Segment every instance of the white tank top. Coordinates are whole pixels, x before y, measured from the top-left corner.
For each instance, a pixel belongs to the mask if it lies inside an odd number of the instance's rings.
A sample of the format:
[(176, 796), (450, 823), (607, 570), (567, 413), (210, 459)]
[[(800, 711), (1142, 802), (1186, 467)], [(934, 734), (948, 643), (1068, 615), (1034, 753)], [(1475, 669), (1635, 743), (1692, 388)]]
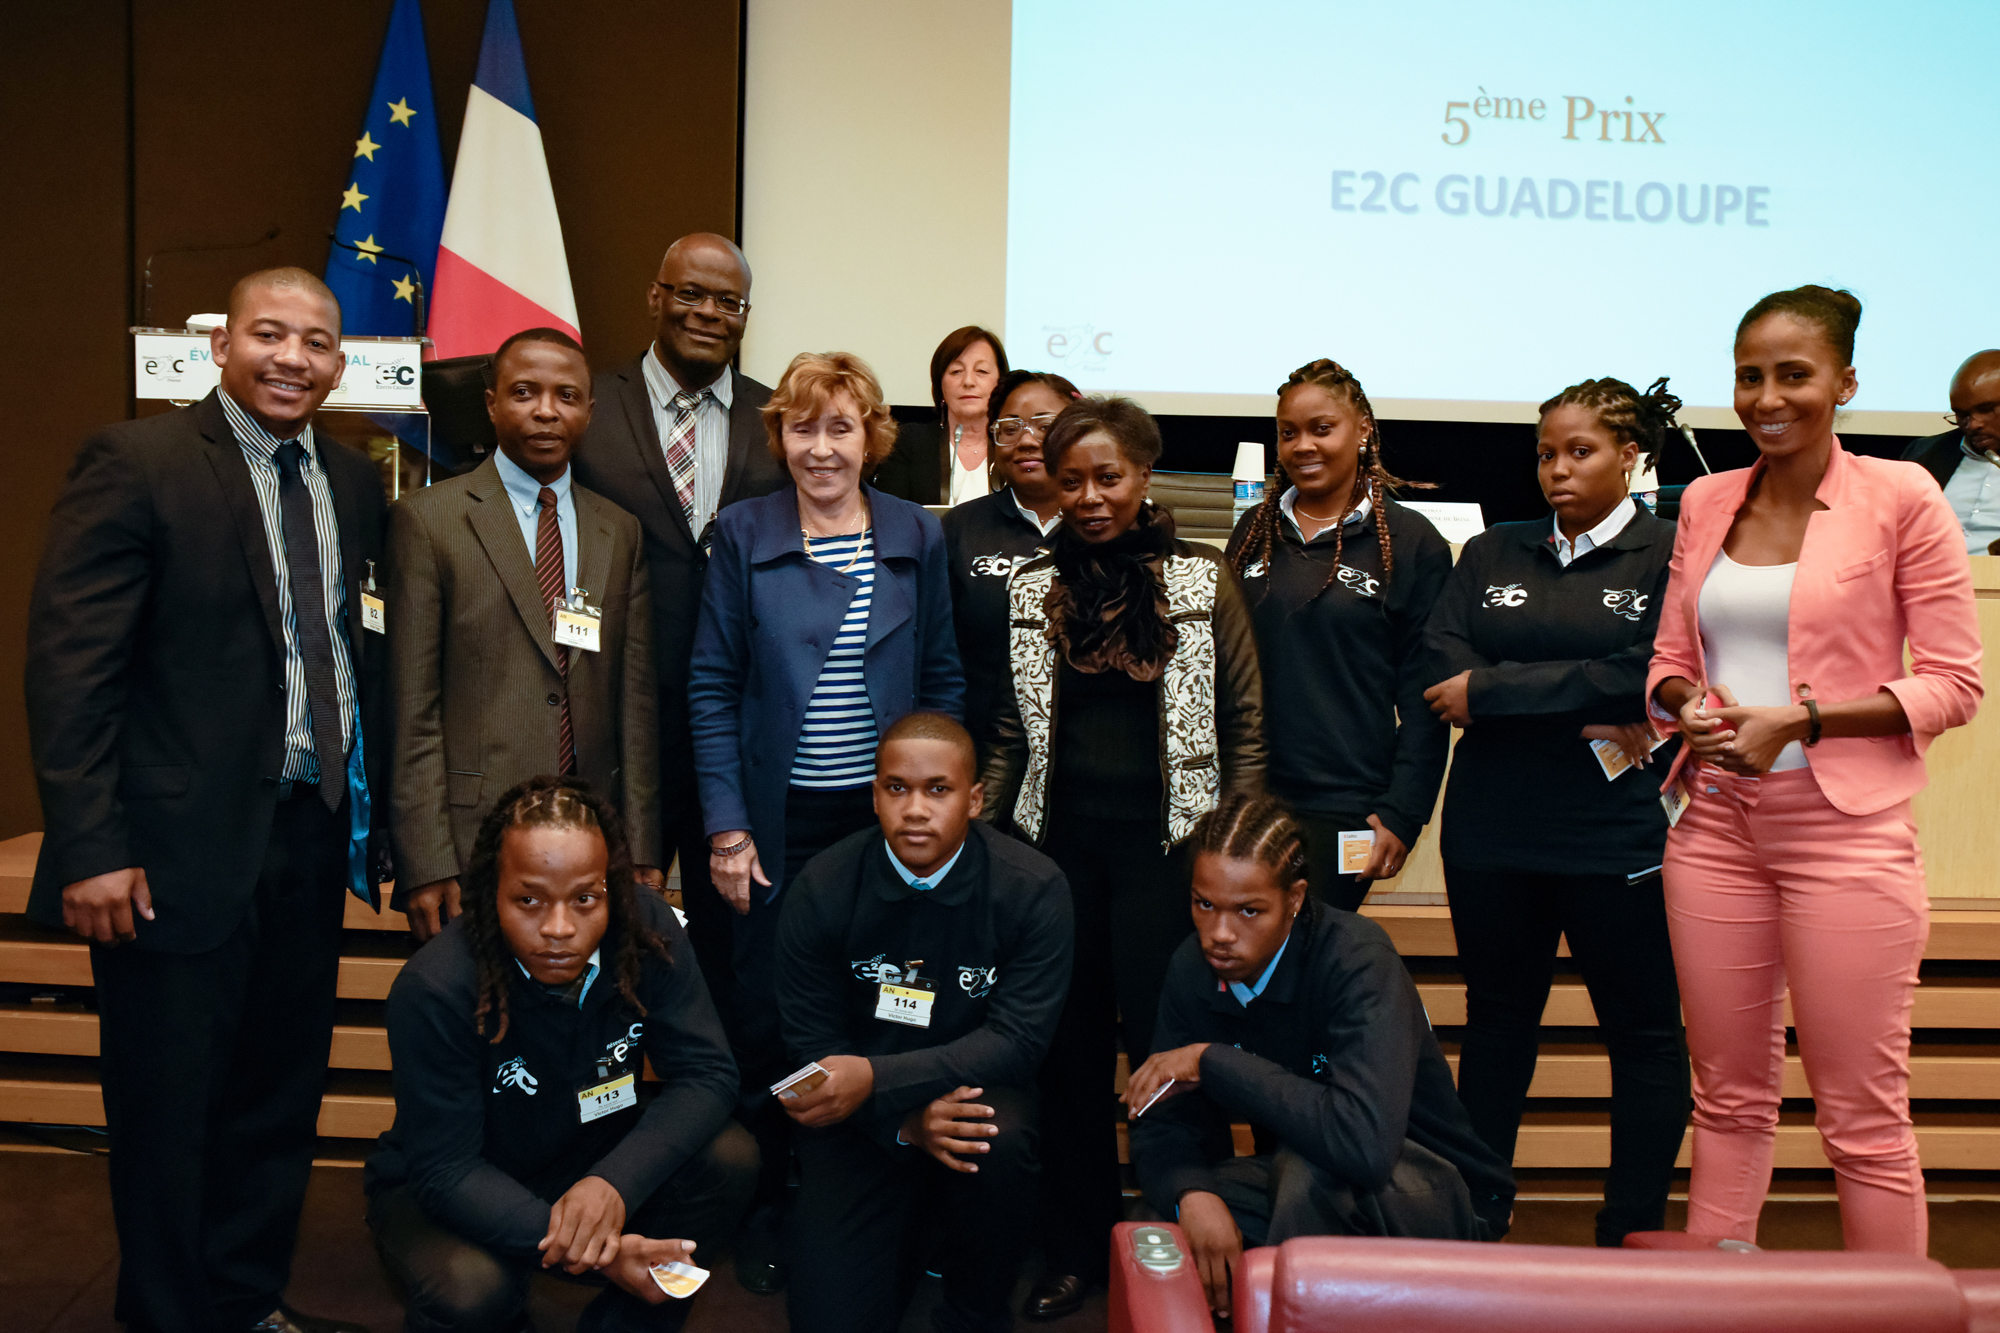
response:
[[(1727, 684), (1740, 706), (1782, 706), (1792, 703), (1788, 665), (1789, 602), (1797, 564), (1746, 567), (1719, 550), (1700, 592), (1698, 607), (1709, 685)], [(1808, 761), (1799, 742), (1787, 743), (1771, 767), (1773, 772), (1806, 767)]]

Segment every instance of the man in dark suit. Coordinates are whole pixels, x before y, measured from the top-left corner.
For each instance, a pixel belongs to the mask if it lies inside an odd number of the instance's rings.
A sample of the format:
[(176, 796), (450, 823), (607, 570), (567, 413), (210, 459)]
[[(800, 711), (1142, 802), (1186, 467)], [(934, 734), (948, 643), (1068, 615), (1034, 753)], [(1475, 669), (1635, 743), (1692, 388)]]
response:
[(358, 1329), (298, 1314), (281, 1305), (311, 1163), (330, 1044), (345, 890), (374, 895), (369, 839), (390, 738), (382, 705), (383, 640), (368, 582), (381, 553), (386, 508), (376, 468), (363, 456), (314, 435), (310, 418), (343, 374), (337, 301), (318, 279), (298, 268), (253, 273), (231, 292), (227, 325), (211, 334), (221, 388), (187, 409), (106, 428), (85, 441), (55, 508), (30, 608), (26, 675), (31, 744), (46, 824), (29, 914), (89, 938), (100, 1021), (101, 1077), (111, 1141), (110, 1179), (121, 1258), (115, 1314), (136, 1331)]
[(631, 362), (595, 379), (597, 408), (573, 461), (578, 481), (637, 517), (644, 531), (654, 620), (653, 638), (659, 697), (659, 782), (664, 857), (678, 852), (688, 932), (720, 1012), (730, 1020), (732, 910), (712, 888), (688, 727), (688, 675), (707, 559), (708, 531), (722, 506), (774, 492), (790, 480), (771, 454), (760, 413), (772, 391), (731, 368), (746, 329), (752, 275), (741, 251), (724, 237), (702, 233), (682, 237), (668, 249), (646, 297), (656, 332), (651, 346)]
[(1950, 389), (1952, 430), (1911, 442), (1901, 457), (1926, 467), (1944, 490), (1965, 534), (1969, 553), (1985, 554), (2000, 541), (2000, 349), (1989, 349), (1970, 356), (1956, 371)]
[[(499, 448), (475, 471), (410, 493), (390, 510), (388, 613), (394, 625), (390, 676), (397, 726), (391, 821), (401, 900), (418, 940), (429, 940), (459, 909), (459, 877), (471, 860), (479, 826), (495, 798), (519, 782), (541, 774), (575, 773), (620, 809), (639, 874), (656, 884), (661, 880), (652, 613), (639, 524), (631, 515), (572, 481), (571, 454), (591, 418), (590, 369), (580, 346), (566, 332), (538, 327), (508, 337), (494, 357), (486, 400)], [(597, 614), (556, 611), (571, 589)]]

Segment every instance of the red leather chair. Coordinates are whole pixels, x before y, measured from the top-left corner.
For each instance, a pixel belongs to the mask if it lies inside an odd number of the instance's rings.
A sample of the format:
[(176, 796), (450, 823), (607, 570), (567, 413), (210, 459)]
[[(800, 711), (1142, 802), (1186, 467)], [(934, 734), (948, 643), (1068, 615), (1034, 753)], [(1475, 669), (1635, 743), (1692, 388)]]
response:
[[(2000, 1333), (2000, 1271), (1952, 1271), (1925, 1259), (1861, 1253), (1620, 1250), (1317, 1236), (1248, 1252), (1234, 1291), (1233, 1333), (1667, 1333)], [(1180, 1228), (1169, 1224), (1123, 1224), (1113, 1232), (1112, 1333), (1209, 1333), (1213, 1326)]]

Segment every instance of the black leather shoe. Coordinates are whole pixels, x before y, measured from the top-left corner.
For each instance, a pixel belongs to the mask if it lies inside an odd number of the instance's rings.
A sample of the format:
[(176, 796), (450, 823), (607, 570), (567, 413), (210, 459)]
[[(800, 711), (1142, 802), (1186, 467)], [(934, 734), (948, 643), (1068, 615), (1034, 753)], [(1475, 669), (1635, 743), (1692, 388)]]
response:
[(250, 1333), (371, 1333), (366, 1325), (303, 1314), (282, 1303), (268, 1316), (251, 1326)]
[(768, 1296), (778, 1294), (786, 1286), (787, 1270), (781, 1259), (781, 1226), (776, 1209), (760, 1209), (752, 1214), (738, 1238), (734, 1263), (737, 1280), (745, 1290), (755, 1295)]
[(1082, 1278), (1072, 1275), (1049, 1275), (1039, 1280), (1032, 1288), (1023, 1309), (1024, 1317), (1034, 1321), (1049, 1321), (1066, 1317), (1079, 1311), (1083, 1306), (1087, 1285)]

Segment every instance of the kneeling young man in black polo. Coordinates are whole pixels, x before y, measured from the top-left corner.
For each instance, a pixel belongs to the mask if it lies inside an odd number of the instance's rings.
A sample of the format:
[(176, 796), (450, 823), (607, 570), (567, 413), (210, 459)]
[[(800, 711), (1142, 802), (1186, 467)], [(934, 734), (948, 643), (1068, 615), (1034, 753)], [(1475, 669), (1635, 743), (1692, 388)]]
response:
[[(508, 1333), (521, 1326), (529, 1279), (540, 1268), (609, 1288), (584, 1311), (579, 1333), (662, 1333), (682, 1326), (690, 1301), (671, 1297), (652, 1266), (695, 1263), (729, 1236), (747, 1206), (757, 1170), (756, 1143), (730, 1119), (738, 1085), (734, 1062), (686, 937), (667, 905), (638, 885), (617, 811), (575, 778), (537, 777), (508, 790), (482, 824), (465, 874), (461, 915), (427, 943), (398, 975), (387, 1004), (397, 1116), (367, 1166), (368, 1222), (393, 1285), (404, 1295), (409, 1333)], [(639, 1079), (648, 1058), (662, 1083), (642, 1110)]]
[(1033, 1086), (1067, 991), (1073, 946), (1067, 883), (1051, 859), (973, 819), (981, 804), (972, 739), (959, 722), (938, 713), (915, 713), (893, 725), (879, 744), (873, 797), (881, 828), (849, 836), (808, 863), (790, 889), (780, 922), (778, 1000), (787, 1044), (800, 1063), (815, 1062), (829, 1073), (809, 1091), (780, 1098), (796, 1124), (801, 1187), (792, 1222), (789, 1312), (793, 1333), (894, 1333), (913, 1289), (921, 1258), (935, 1254), (944, 1284), (934, 1323), (946, 1333), (1012, 1329), (1010, 1297), (1031, 1239), (1039, 1170)]
[[(1301, 829), (1282, 805), (1270, 797), (1229, 794), (1195, 829), (1191, 903), (1196, 932), (1172, 957), (1161, 1001), (1153, 1055), (1127, 1082), (1131, 1150), (1147, 1203), (1183, 1227), (1213, 1309), (1230, 1310), (1230, 1280), (1245, 1247), (1325, 1234), (1495, 1240), (1507, 1230), (1515, 1188), (1511, 1171), (1472, 1130), (1413, 983), (1385, 932), (1371, 920), (1309, 899)], [(1229, 1143), (1228, 1125), (1246, 1120), (1274, 1150), (1247, 1157), (1213, 1158), (1207, 1146)]]

